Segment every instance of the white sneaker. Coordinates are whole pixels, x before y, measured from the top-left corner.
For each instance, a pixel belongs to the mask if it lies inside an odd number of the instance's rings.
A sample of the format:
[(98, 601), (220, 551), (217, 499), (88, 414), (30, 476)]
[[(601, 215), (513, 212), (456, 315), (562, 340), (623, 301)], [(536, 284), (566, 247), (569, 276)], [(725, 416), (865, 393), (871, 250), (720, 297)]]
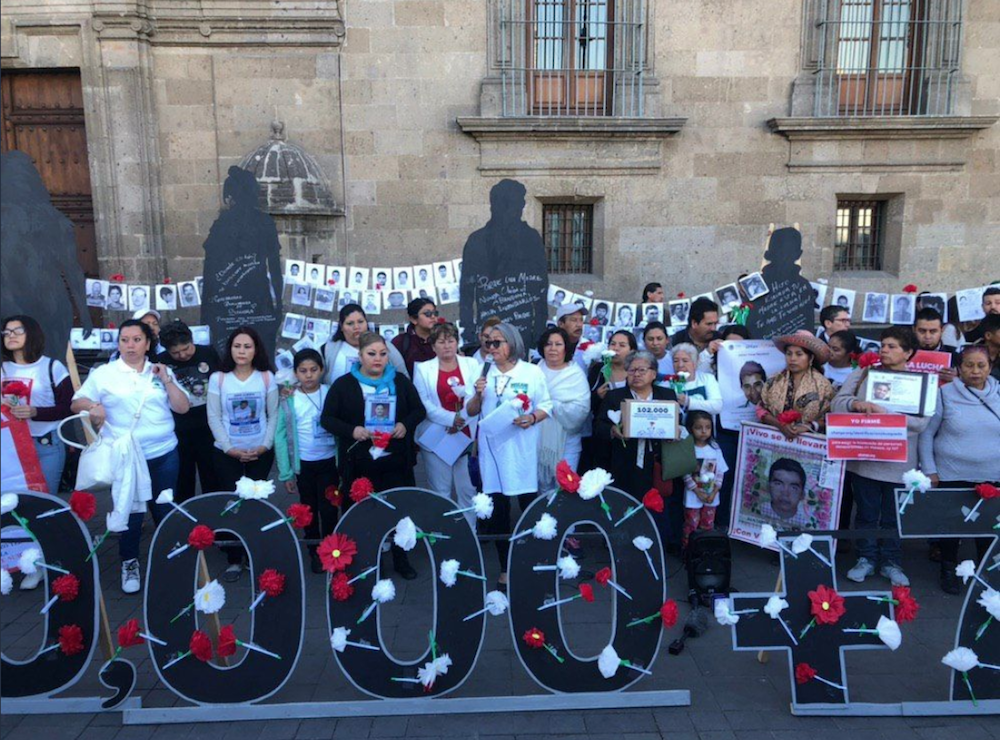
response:
[(137, 593), (141, 589), (140, 572), (140, 567), (138, 559), (132, 559), (122, 562), (121, 581), (121, 587), (123, 592), (127, 594)]
[(866, 558), (860, 557), (854, 567), (848, 571), (847, 578), (858, 583), (862, 583), (866, 578), (875, 573), (875, 566)]
[(905, 587), (910, 585), (910, 581), (902, 570), (897, 564), (891, 563), (887, 563), (880, 568), (880, 575), (888, 579), (893, 587), (901, 586)]
[(21, 581), (19, 587), (20, 590), (27, 591), (35, 589), (39, 584), (43, 577), (42, 570), (38, 569), (35, 573), (29, 575), (25, 575)]

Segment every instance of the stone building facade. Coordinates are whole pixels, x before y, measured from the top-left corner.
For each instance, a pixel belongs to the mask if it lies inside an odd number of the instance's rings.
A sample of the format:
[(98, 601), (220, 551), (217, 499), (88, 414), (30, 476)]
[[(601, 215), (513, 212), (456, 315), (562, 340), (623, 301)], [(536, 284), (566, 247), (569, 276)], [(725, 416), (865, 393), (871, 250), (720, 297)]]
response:
[[(105, 277), (118, 271), (150, 282), (187, 279), (200, 271), (203, 242), (218, 211), (227, 168), (244, 163), (275, 135), (308, 154), (322, 183), (322, 207), (274, 209), (286, 256), (331, 264), (401, 265), (457, 258), (467, 236), (489, 218), (489, 189), (505, 176), (520, 180), (527, 188), (526, 220), (541, 231), (546, 205), (588, 205), (594, 252), (587, 272), (551, 278), (571, 288), (636, 300), (642, 283), (660, 278), (670, 293), (707, 291), (759, 265), (768, 224), (799, 224), (805, 241), (804, 273), (850, 289), (898, 291), (906, 282), (948, 291), (997, 279), (1000, 249), (1000, 4), (994, 0), (316, 0), (273, 3), (250, 0), (7, 0), (2, 10), (2, 73), (12, 80), (34, 71), (79, 70), (98, 271)], [(878, 269), (834, 270), (838, 201), (879, 202), (883, 252)], [(874, 33), (882, 33), (880, 56), (900, 55), (909, 76), (837, 78), (851, 54), (871, 52)], [(539, 29), (563, 36), (559, 62), (546, 65)], [(912, 15), (896, 23), (912, 40), (895, 49), (887, 17), (903, 8)], [(601, 59), (570, 73), (585, 38)], [(882, 98), (880, 106), (844, 107), (849, 95)], [(574, 103), (554, 90), (570, 81)]]

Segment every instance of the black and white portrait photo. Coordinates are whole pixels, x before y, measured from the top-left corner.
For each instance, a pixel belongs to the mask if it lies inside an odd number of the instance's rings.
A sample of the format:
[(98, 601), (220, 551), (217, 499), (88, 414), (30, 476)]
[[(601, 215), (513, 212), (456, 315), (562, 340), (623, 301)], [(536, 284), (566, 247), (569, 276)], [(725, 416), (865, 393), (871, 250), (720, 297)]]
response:
[(825, 283), (811, 282), (812, 289), (815, 296), (814, 309), (817, 313), (821, 311), (825, 304), (828, 287)]
[(413, 268), (413, 285), (418, 289), (422, 288), (427, 289), (434, 287), (433, 269), (433, 265), (429, 264), (418, 265)]
[(853, 290), (842, 288), (835, 288), (832, 295), (831, 304), (847, 310), (849, 316), (853, 317), (853, 309), (857, 292)]
[(715, 292), (720, 307), (725, 313), (739, 307), (742, 302), (737, 285), (734, 283), (718, 287)]
[(460, 298), (460, 290), (458, 282), (455, 283), (445, 284), (439, 287), (438, 291), (440, 302), (443, 305), (458, 303)]
[(329, 312), (333, 311), (336, 304), (337, 294), (336, 290), (324, 288), (317, 288), (314, 292), (314, 306), (317, 310), (322, 311)]
[(392, 279), (392, 273), (391, 269), (382, 267), (383, 268), (373, 268), (373, 288), (377, 290), (390, 290), (393, 288)]
[(315, 263), (307, 263), (306, 279), (309, 284), (313, 286), (321, 286), (325, 284), (326, 275), (325, 277), (326, 270), (324, 265)]
[(129, 310), (135, 311), (149, 309), (150, 307), (150, 287), (147, 285), (130, 285), (128, 294), (129, 296)]
[(183, 282), (178, 285), (180, 306), (183, 308), (199, 306), (200, 302), (196, 284), (192, 281)]
[(338, 302), (338, 309), (353, 303), (357, 303), (360, 293), (354, 292), (350, 290), (345, 290), (340, 293), (340, 296)]
[(104, 308), (106, 304), (108, 286), (108, 282), (97, 279), (86, 279), (86, 302), (89, 307)]
[(941, 316), (944, 323), (948, 323), (947, 300), (947, 295), (944, 293), (928, 293), (919, 294), (916, 298), (916, 310), (919, 311), (926, 308), (933, 309)]
[(911, 294), (894, 294), (891, 299), (890, 323), (900, 325), (912, 325), (914, 322), (916, 296)]
[(385, 306), (386, 310), (395, 309), (406, 309), (406, 292), (399, 290), (392, 290), (387, 295), (385, 299)]
[(381, 292), (377, 290), (363, 291), (361, 295), (360, 304), (367, 315), (379, 315), (382, 310)]
[(740, 279), (739, 283), (747, 297), (747, 299), (751, 302), (767, 294), (769, 290), (765, 280), (760, 272), (754, 272)]
[(646, 303), (642, 305), (642, 321), (644, 324), (648, 324), (652, 322), (662, 322), (663, 316), (663, 304), (659, 303)]
[(288, 282), (305, 282), (305, 264), (303, 261), (295, 260), (286, 260), (286, 266), (285, 277)]
[(614, 304), (610, 302), (602, 300), (597, 300), (594, 305), (592, 321), (594, 325), (603, 327), (609, 325), (612, 318), (611, 314)]
[(160, 311), (172, 311), (177, 309), (177, 286), (166, 284), (156, 286), (156, 308)]
[(635, 304), (620, 303), (618, 306), (614, 324), (617, 328), (632, 328), (635, 324)]
[(452, 262), (439, 262), (433, 264), (433, 273), (435, 286), (440, 289), (445, 285), (449, 285), (456, 282)]
[(862, 321), (869, 323), (886, 323), (888, 318), (888, 305), (889, 295), (881, 293), (866, 293), (862, 317)]
[(351, 267), (349, 270), (348, 288), (353, 291), (362, 291), (368, 289), (368, 280), (369, 268)]
[(548, 304), (556, 309), (565, 303), (569, 294), (566, 290), (554, 284), (550, 284), (548, 294)]
[(690, 302), (686, 299), (669, 301), (669, 309), (670, 325), (683, 327), (687, 325), (690, 308)]
[(341, 290), (345, 287), (345, 277), (347, 273), (346, 268), (342, 266), (328, 266), (326, 272), (326, 284), (330, 289)]
[(394, 289), (399, 290), (408, 290), (412, 288), (413, 282), (411, 278), (412, 274), (411, 268), (407, 267), (393, 268), (393, 275)]
[(107, 298), (105, 308), (112, 310), (126, 310), (125, 290), (127, 286), (119, 283), (109, 283), (107, 291)]
[(290, 301), (293, 305), (304, 306), (310, 306), (312, 303), (312, 288), (307, 284), (291, 284), (291, 296)]
[(303, 315), (292, 313), (288, 313), (285, 317), (282, 328), (282, 337), (289, 339), (300, 339), (303, 333), (305, 320)]

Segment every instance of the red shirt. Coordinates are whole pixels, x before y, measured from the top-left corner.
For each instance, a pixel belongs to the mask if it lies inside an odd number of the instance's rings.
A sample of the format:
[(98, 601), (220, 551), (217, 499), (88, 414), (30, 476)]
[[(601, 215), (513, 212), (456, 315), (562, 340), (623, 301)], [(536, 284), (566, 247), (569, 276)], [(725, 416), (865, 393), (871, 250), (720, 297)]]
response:
[[(443, 408), (452, 412), (457, 412), (463, 405), (462, 401), (453, 390), (453, 386), (449, 382), (450, 379), (455, 378), (457, 384), (464, 384), (464, 380), (459, 366), (451, 371), (439, 370), (437, 385), (437, 393)], [(468, 437), (469, 434), (468, 427), (462, 429)]]

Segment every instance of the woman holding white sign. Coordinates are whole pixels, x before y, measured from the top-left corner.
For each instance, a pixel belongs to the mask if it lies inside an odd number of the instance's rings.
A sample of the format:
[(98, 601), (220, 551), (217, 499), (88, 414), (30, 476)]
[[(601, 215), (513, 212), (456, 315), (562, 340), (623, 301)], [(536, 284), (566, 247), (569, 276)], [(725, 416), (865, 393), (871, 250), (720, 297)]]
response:
[(764, 424), (777, 428), (790, 440), (804, 433), (820, 433), (825, 426), (825, 418), (835, 394), (832, 385), (820, 369), (830, 359), (830, 350), (826, 343), (806, 331), (802, 330), (792, 335), (774, 338), (774, 345), (785, 355), (786, 369), (766, 381), (761, 394), (761, 401), (757, 409), (757, 417)]

